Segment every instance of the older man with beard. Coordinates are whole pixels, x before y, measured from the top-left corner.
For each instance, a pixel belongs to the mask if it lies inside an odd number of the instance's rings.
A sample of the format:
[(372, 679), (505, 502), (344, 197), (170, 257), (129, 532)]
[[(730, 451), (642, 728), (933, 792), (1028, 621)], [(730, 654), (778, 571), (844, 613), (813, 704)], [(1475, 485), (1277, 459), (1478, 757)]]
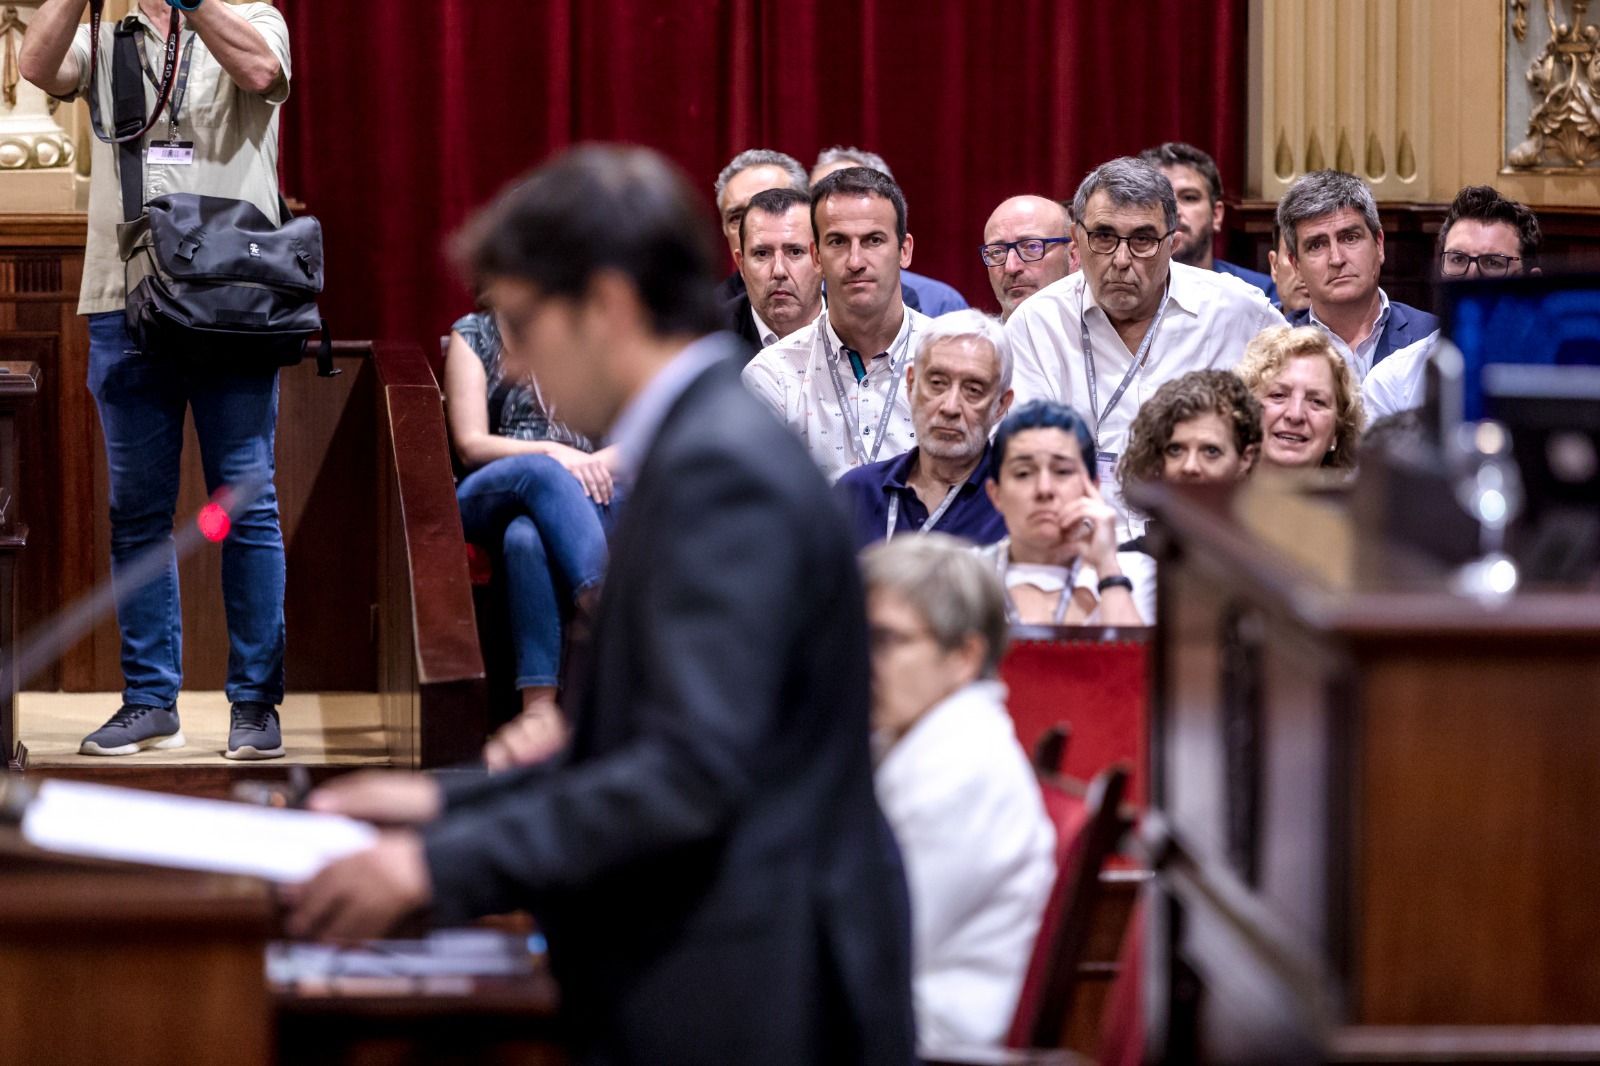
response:
[(992, 429), (1005, 415), (1012, 401), (1010, 347), (1000, 322), (971, 308), (940, 315), (920, 335), (913, 363), (905, 374), (918, 445), (900, 456), (850, 470), (834, 486), (850, 517), (858, 549), (893, 536), (938, 531), (981, 544), (993, 543), (1005, 534), (1005, 525), (983, 489)]

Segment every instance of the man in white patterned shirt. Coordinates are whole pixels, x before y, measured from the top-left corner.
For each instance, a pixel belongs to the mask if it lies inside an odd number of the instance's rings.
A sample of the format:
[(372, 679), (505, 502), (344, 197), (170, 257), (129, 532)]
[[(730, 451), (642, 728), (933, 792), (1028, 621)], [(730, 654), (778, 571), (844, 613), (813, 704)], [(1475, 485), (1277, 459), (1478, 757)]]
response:
[[(1125, 446), (1128, 428), (1139, 407), (1164, 383), (1195, 369), (1229, 369), (1241, 359), (1246, 343), (1264, 328), (1285, 324), (1259, 288), (1231, 276), (1172, 262), (1172, 238), (1177, 229), (1177, 205), (1172, 185), (1159, 169), (1146, 161), (1125, 157), (1100, 165), (1082, 181), (1073, 200), (1074, 236), (1083, 269), (1043, 288), (1017, 308), (1005, 327), (1013, 349), (1015, 408), (1035, 399), (1050, 399), (1076, 408), (1095, 432), (1100, 485), (1108, 501), (1126, 512), (1115, 492), (1115, 461)], [(1122, 534), (1138, 534), (1143, 522), (1133, 521), (1118, 527)]]
[(916, 444), (905, 378), (918, 331), (926, 328), (928, 317), (903, 305), (900, 272), (911, 263), (913, 239), (907, 231), (905, 198), (894, 181), (876, 170), (853, 166), (827, 176), (813, 189), (812, 222), (821, 271), (826, 285), (827, 305), (816, 321), (763, 350), (743, 369), (743, 382), (800, 436), (823, 473), (832, 481), (850, 469), (906, 452)]

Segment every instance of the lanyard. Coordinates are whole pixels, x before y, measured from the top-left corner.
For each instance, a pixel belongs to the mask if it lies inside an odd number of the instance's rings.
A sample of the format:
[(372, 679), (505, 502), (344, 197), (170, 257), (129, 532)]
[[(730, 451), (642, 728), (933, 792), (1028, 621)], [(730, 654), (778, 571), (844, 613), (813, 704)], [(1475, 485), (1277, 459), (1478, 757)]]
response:
[[(184, 46), (179, 70), (169, 103), (169, 136), (168, 143), (174, 144), (178, 143), (178, 129), (181, 110), (187, 91), (194, 43), (198, 35), (191, 31), (187, 42)], [(159, 84), (149, 62), (145, 50), (140, 48), (140, 56), (146, 77), (159, 93)]]
[[(951, 486), (942, 502), (929, 516), (916, 532), (922, 534), (931, 531), (952, 505), (961, 487), (962, 482)], [(888, 510), (885, 539), (893, 538), (897, 526), (900, 507), (900, 496), (896, 494), (891, 497)]]
[[(997, 567), (997, 575), (1003, 591), (1007, 620), (1014, 624), (1020, 624), (1019, 612), (1011, 595), (1006, 580), (1009, 567), (1009, 555), (1010, 541), (1008, 536), (998, 543)], [(1080, 560), (1074, 560), (1063, 588), (1050, 625), (1061, 626), (1069, 609)]]
[[(845, 423), (852, 450), (861, 466), (876, 462), (882, 447), (887, 427), (901, 381), (904, 355), (909, 346), (911, 330), (908, 323), (899, 356), (894, 354), (894, 345), (890, 350), (890, 370), (892, 381), (877, 428), (872, 450), (869, 455), (859, 439), (859, 424), (851, 403), (847, 400), (837, 364), (837, 355), (829, 338), (828, 324), (819, 320), (818, 329), (824, 345), (827, 366)], [(858, 387), (864, 385), (867, 379), (863, 378)]]
[(1147, 359), (1155, 336), (1163, 318), (1170, 294), (1170, 280), (1163, 295), (1161, 303), (1123, 379), (1111, 397), (1103, 411), (1099, 409), (1095, 363), (1090, 334), (1082, 304), (1082, 294), (1080, 290), (1080, 320), (1082, 349), (1085, 364), (1091, 414), (1095, 419), (1094, 430), (1098, 445), (1098, 433), (1100, 425), (1116, 406)]

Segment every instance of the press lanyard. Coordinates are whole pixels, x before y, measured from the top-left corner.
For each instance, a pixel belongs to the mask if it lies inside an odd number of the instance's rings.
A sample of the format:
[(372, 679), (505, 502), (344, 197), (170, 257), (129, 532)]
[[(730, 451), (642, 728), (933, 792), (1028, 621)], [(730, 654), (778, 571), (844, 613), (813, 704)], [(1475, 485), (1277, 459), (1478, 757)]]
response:
[(869, 455), (859, 440), (859, 424), (851, 402), (847, 399), (837, 364), (837, 355), (829, 338), (828, 323), (818, 321), (818, 327), (825, 349), (826, 361), (839, 404), (853, 452), (862, 466), (876, 462), (882, 447), (888, 423), (892, 414), (902, 375), (901, 361), (909, 345), (911, 329), (907, 326), (904, 339), (898, 345), (901, 349), (900, 355), (896, 356), (892, 345), (889, 353), (892, 382), (877, 428), (872, 450)]
[[(168, 108), (169, 126), (168, 144), (177, 144), (180, 113), (187, 91), (193, 49), (197, 34), (190, 30), (189, 38), (183, 49), (181, 63)], [(149, 63), (146, 51), (141, 47), (140, 57), (146, 77), (159, 93), (159, 84)]]
[[(938, 507), (917, 530), (918, 535), (931, 531), (950, 508), (961, 487), (961, 483), (957, 483), (949, 488), (945, 497)], [(885, 539), (892, 538), (897, 527), (900, 507), (900, 496), (896, 494), (891, 497), (888, 510)]]
[(1094, 431), (1098, 447), (1098, 428), (1115, 408), (1146, 360), (1167, 306), (1170, 293), (1170, 281), (1156, 313), (1123, 379), (1111, 397), (1103, 411), (1098, 408), (1097, 376), (1090, 334), (1083, 308), (1080, 293), (1080, 319), (1082, 348), (1085, 364), (1091, 415), (1095, 418)]
[[(1020, 614), (1011, 595), (1006, 579), (1009, 566), (1009, 556), (1010, 540), (1006, 538), (998, 543), (997, 574), (1003, 591), (1007, 620), (1014, 624), (1020, 624)], [(1078, 564), (1076, 560), (1069, 571), (1051, 622), (1055, 626), (1062, 626), (1070, 605), (1072, 592), (1075, 586)]]

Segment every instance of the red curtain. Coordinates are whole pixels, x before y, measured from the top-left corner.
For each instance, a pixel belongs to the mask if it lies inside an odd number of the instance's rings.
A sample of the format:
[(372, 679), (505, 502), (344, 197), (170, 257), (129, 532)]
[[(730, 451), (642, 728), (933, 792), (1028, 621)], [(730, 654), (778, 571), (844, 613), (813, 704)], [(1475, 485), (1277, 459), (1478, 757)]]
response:
[(647, 143), (672, 157), (707, 193), (726, 159), (747, 146), (777, 147), (809, 164), (821, 146), (854, 143), (885, 155), (908, 196), (916, 269), (955, 284), (977, 307), (995, 308), (976, 249), (987, 214), (1006, 195), (1029, 192), (1067, 198), (1089, 167), (1164, 139), (1184, 139), (1210, 150), (1236, 186), (1244, 166), (1247, 1), (961, 0), (823, 0), (814, 4), (763, 0), (438, 0), (399, 4), (322, 0), (279, 0), (291, 26), (295, 88), (283, 122), (285, 186), (324, 223), (329, 269), (324, 309), (340, 336), (412, 340), (429, 346), (470, 303), (440, 254), (451, 230), (509, 180), (565, 144), (598, 139)]

